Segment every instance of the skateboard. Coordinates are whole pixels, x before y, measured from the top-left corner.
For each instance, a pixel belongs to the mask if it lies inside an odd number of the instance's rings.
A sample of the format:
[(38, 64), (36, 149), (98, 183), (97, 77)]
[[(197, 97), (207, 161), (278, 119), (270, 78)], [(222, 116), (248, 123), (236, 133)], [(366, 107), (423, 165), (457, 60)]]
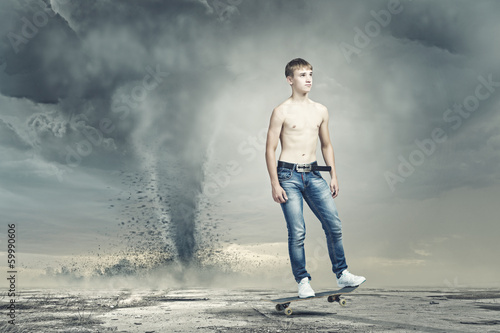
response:
[(276, 304), (275, 308), (279, 312), (284, 311), (286, 315), (290, 316), (292, 314), (292, 310), (289, 306), (290, 303), (296, 301), (302, 301), (309, 300), (317, 298), (327, 297), (328, 302), (332, 303), (337, 302), (342, 306), (346, 306), (346, 300), (340, 297), (340, 295), (346, 294), (355, 290), (360, 286), (355, 286), (351, 287), (345, 287), (338, 290), (328, 291), (317, 293), (313, 297), (303, 298), (299, 298), (298, 296), (292, 297), (275, 299), (271, 300), (266, 300)]

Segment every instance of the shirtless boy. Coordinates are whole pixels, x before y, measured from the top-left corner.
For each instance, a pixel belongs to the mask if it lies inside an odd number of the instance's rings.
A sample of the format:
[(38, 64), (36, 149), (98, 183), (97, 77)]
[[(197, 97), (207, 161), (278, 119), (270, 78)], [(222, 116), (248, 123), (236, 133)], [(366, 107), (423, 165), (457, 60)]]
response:
[[(329, 116), (327, 108), (321, 104), (313, 101), (308, 97), (312, 84), (312, 66), (300, 57), (290, 61), (285, 68), (285, 76), (292, 89), (292, 95), (273, 110), (267, 135), (266, 150), (266, 161), (272, 187), (272, 199), (281, 205), (287, 225), (288, 233), (288, 248), (293, 274), (298, 286), (299, 298), (311, 297), (315, 295), (309, 282), (311, 277), (306, 268), (304, 247), (305, 231), (305, 224), (303, 216), (303, 198), (320, 222), (325, 232), (333, 272), (336, 276), (338, 287), (356, 286), (364, 282), (366, 278), (351, 274), (347, 269), (342, 240), (341, 222), (333, 199), (339, 195), (339, 187), (335, 167), (333, 147), (330, 140), (328, 125)], [(321, 141), (321, 150), (326, 166), (318, 166), (316, 159), (317, 137)], [(329, 185), (319, 172), (329, 170), (331, 178)], [(281, 153), (276, 164), (275, 154), (279, 139), (281, 142)]]

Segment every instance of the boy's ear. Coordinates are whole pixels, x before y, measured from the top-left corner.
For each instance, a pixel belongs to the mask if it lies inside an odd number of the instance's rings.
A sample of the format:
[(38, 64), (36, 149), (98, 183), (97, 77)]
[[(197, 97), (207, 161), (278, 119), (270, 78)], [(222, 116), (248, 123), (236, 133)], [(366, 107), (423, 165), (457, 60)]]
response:
[(287, 76), (286, 78), (288, 83), (291, 85), (293, 84), (293, 80), (291, 76)]

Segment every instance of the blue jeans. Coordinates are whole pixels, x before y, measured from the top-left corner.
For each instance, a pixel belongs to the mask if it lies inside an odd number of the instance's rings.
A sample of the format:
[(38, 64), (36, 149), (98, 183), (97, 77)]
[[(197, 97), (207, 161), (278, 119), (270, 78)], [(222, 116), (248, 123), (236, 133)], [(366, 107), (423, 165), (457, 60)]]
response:
[[(298, 282), (305, 277), (311, 278), (305, 267), (306, 264), (304, 246), (305, 235), (306, 229), (303, 214), (303, 198), (321, 223), (326, 236), (328, 252), (332, 265), (332, 271), (337, 276), (347, 268), (342, 241), (342, 229), (336, 206), (328, 185), (325, 179), (321, 176), (320, 171), (300, 172), (280, 166), (278, 160), (277, 172), (280, 185), (285, 191), (288, 199), (285, 203), (280, 204), (284, 214), (288, 230), (288, 247), (292, 270), (295, 280)], [(310, 164), (317, 164), (317, 160)]]

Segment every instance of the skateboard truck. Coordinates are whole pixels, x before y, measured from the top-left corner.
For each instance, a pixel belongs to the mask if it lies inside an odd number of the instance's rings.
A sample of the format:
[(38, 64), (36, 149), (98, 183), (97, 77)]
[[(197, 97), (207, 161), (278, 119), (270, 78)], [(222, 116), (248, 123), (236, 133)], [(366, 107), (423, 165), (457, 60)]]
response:
[(346, 305), (346, 301), (345, 299), (341, 299), (338, 295), (334, 296), (328, 296), (327, 300), (331, 303), (336, 302), (338, 302), (341, 306), (345, 306)]

